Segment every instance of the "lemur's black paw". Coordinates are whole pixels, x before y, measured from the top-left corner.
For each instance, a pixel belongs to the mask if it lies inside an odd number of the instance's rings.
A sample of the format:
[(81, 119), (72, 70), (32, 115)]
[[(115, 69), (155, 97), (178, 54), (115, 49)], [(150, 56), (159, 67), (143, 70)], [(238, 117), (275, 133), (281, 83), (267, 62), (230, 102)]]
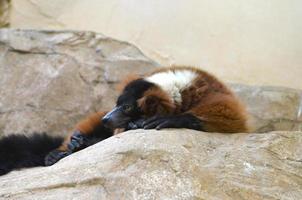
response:
[(77, 131), (76, 130), (72, 136), (71, 136), (69, 144), (67, 146), (69, 151), (74, 152), (82, 149), (88, 146), (88, 140), (86, 136), (82, 134), (80, 133), (82, 132)]
[(171, 116), (155, 116), (146, 120), (143, 124), (143, 128), (146, 129), (155, 129), (159, 130), (165, 128), (185, 128), (197, 130), (202, 130), (202, 124), (200, 120), (196, 117), (190, 114), (183, 114), (185, 115)]
[(0, 176), (3, 175), (7, 174), (10, 170), (5, 168), (0, 168)]
[(155, 116), (146, 120), (143, 124), (143, 128), (146, 129), (156, 129), (158, 130), (164, 128), (171, 128), (175, 127), (173, 123), (174, 123), (173, 117), (165, 116)]
[(57, 149), (56, 149), (52, 151), (47, 155), (46, 156), (44, 160), (45, 167), (46, 166), (50, 166), (54, 164), (60, 160), (61, 159), (71, 154), (71, 152), (61, 151)]
[(129, 122), (127, 129), (128, 130), (138, 129), (143, 128), (143, 124), (145, 120), (143, 119), (139, 119), (131, 122)]

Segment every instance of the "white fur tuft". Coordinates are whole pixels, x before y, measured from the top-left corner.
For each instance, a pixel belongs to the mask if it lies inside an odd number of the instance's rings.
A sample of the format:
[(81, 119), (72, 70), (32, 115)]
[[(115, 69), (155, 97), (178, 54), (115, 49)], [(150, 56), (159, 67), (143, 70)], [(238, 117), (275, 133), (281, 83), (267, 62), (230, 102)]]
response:
[(189, 70), (183, 69), (178, 69), (180, 70), (170, 71), (166, 71), (157, 73), (150, 76), (146, 78), (146, 80), (160, 86), (163, 90), (169, 94), (174, 101), (175, 102), (180, 103), (182, 102), (181, 93), (184, 89), (188, 87), (191, 83), (197, 76), (197, 75), (194, 71), (187, 69)]

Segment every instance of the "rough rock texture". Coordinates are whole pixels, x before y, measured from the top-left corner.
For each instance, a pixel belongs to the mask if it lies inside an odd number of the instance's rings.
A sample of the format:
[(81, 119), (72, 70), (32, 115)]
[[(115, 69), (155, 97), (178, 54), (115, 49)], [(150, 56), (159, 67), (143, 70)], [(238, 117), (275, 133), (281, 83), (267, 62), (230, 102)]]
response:
[[(141, 74), (152, 70), (158, 65), (144, 56), (139, 49), (128, 43), (119, 41), (91, 32), (53, 31), (18, 30), (4, 29), (0, 31), (0, 135), (16, 132), (21, 133), (41, 132), (45, 131), (52, 134), (65, 134), (73, 127), (75, 123), (88, 114), (95, 111), (110, 109), (114, 103), (117, 93), (115, 88), (117, 83), (128, 74), (133, 73)], [(259, 132), (275, 130), (302, 130), (302, 92), (298, 90), (274, 87), (262, 87), (238, 85), (230, 85), (246, 105), (250, 114), (252, 130)]]
[(233, 90), (240, 98), (245, 104), (250, 115), (250, 122), (251, 130), (255, 132), (266, 132), (276, 130), (283, 130), (302, 131), (302, 91), (293, 89), (278, 87), (272, 87), (264, 86), (260, 87), (256, 86), (249, 86), (234, 84), (230, 85)]
[(10, 0), (1, 0), (0, 3), (0, 28), (3, 27), (7, 27), (9, 25), (9, 21), (10, 5)]
[(214, 200), (218, 199), (231, 200), (261, 200), (265, 199), (274, 200), (280, 199), (285, 200), (302, 200), (302, 132), (274, 132), (262, 134), (235, 134), (231, 135), (215, 133), (206, 133), (188, 130), (172, 129), (161, 131), (152, 130), (148, 131), (138, 130), (124, 133), (110, 138), (62, 160), (54, 166), (43, 168), (27, 169), (20, 172), (13, 172), (0, 178), (0, 199), (20, 199), (24, 200), (39, 199), (94, 199), (115, 200), (119, 199), (144, 200), (163, 199), (184, 200), (201, 199)]
[(110, 109), (115, 102), (115, 98), (117, 94), (116, 87), (117, 82), (130, 73), (136, 73), (141, 74), (153, 70), (157, 64), (144, 56), (138, 49), (130, 44), (112, 39), (99, 34), (88, 32), (65, 32), (22, 30), (13, 30), (5, 29), (0, 31), (0, 134), (8, 134), (13, 132), (24, 133), (22, 132), (44, 131), (56, 134), (65, 134), (80, 119), (90, 113), (101, 109), (105, 110)]

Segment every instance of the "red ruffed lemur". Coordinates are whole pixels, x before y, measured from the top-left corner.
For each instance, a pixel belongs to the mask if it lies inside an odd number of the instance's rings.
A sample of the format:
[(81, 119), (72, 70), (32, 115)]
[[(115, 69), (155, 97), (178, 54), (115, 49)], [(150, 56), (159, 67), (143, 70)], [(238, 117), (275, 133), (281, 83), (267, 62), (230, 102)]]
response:
[(71, 135), (64, 139), (59, 137), (51, 137), (45, 134), (35, 134), (29, 137), (18, 135), (13, 135), (5, 137), (0, 140), (0, 174), (4, 174), (14, 169), (27, 167), (42, 166), (48, 166), (53, 164), (64, 157), (107, 138), (115, 134), (115, 130), (125, 129), (126, 130), (143, 128), (144, 129), (183, 128), (209, 132), (234, 133), (241, 132), (247, 132), (246, 115), (245, 109), (231, 91), (222, 83), (213, 76), (204, 71), (192, 67), (180, 66), (171, 66), (173, 67), (162, 68), (146, 76), (133, 78), (126, 81), (116, 103), (116, 106), (110, 112), (98, 112), (90, 116), (77, 124)]

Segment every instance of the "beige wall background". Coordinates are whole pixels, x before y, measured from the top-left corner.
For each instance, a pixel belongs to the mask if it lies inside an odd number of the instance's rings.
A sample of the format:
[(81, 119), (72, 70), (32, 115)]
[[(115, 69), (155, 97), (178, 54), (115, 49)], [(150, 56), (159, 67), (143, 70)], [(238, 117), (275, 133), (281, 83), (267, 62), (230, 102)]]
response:
[(11, 0), (10, 26), (14, 28), (64, 29), (89, 30), (99, 32), (114, 38), (131, 42), (138, 46), (146, 55), (164, 65), (177, 64), (185, 64), (198, 66), (212, 73), (226, 81), (258, 85), (268, 85), (283, 86), (302, 89), (302, 0), (232, 0), (226, 1), (214, 0), (74, 0)]

